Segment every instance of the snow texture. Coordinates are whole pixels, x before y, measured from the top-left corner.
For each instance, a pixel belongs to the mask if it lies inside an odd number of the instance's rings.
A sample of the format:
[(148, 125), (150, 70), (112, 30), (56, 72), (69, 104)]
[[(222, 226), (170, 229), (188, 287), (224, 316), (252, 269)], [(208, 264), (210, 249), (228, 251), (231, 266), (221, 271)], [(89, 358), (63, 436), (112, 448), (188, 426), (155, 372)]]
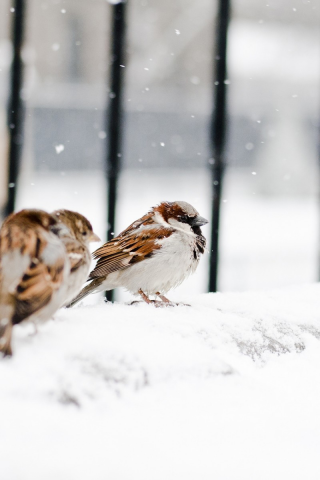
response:
[(320, 479), (319, 451), (320, 443), (320, 385), (319, 378), (320, 356), (320, 284), (306, 286), (266, 292), (170, 296), (192, 305), (158, 309), (144, 304), (104, 303), (61, 310), (34, 335), (32, 325), (14, 327), (14, 358), (0, 360), (0, 403), (1, 407), (0, 446), (1, 480), (67, 480), (71, 479), (154, 480), (213, 480)]

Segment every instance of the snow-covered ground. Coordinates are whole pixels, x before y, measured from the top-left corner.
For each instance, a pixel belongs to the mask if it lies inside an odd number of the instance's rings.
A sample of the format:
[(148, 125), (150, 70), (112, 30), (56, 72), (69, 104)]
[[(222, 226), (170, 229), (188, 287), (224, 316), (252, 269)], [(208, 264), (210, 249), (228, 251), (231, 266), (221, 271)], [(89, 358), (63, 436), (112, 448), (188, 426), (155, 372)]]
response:
[(318, 480), (320, 476), (319, 450), (320, 446), (320, 284), (264, 292), (190, 295), (169, 295), (192, 305), (158, 309), (144, 304), (128, 305), (123, 303), (82, 306), (60, 311), (34, 335), (32, 325), (16, 326), (14, 333), (14, 358), (0, 360), (0, 477), (4, 480), (106, 480), (178, 480), (271, 480)]
[[(203, 258), (197, 272), (175, 291), (168, 294), (169, 298), (192, 305), (158, 310), (144, 304), (128, 305), (129, 295), (119, 291), (116, 304), (105, 304), (99, 295), (91, 296), (74, 309), (60, 311), (34, 335), (32, 324), (14, 327), (14, 358), (0, 360), (0, 480), (199, 480), (318, 480), (320, 476), (319, 452), (320, 448), (320, 285), (312, 283), (317, 279), (318, 214), (316, 197), (274, 198), (255, 195), (255, 176), (248, 170), (238, 176), (227, 175), (222, 206), (220, 284), (222, 291), (239, 290), (243, 293), (206, 294), (208, 255)], [(117, 233), (161, 200), (186, 200), (193, 204), (203, 216), (210, 218), (210, 177), (207, 171), (143, 171), (139, 172), (126, 171), (121, 175)], [(63, 207), (75, 209), (88, 216), (98, 234), (104, 239), (106, 210), (105, 186), (102, 172), (77, 172), (41, 173), (26, 171), (20, 183), (18, 208), (35, 207), (50, 210)], [(209, 237), (210, 226), (204, 226), (204, 234)], [(298, 287), (279, 288), (292, 284)]]

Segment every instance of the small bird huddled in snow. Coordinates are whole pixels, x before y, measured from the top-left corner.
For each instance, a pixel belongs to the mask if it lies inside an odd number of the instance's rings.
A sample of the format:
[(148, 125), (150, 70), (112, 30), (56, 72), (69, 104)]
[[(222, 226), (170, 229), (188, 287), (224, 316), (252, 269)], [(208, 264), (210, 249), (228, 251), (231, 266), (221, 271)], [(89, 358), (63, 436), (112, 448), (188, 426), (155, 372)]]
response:
[(50, 319), (57, 310), (77, 295), (88, 275), (91, 257), (88, 248), (89, 242), (99, 240), (98, 236), (93, 233), (91, 223), (79, 213), (67, 210), (59, 210), (49, 214), (41, 210), (26, 209), (11, 215), (5, 220), (0, 230), (0, 351), (5, 355), (12, 355), (11, 342), (12, 329), (14, 325), (26, 320), (31, 321), (36, 324)]
[[(71, 307), (89, 294), (111, 289), (122, 286), (135, 295), (139, 294), (146, 303), (152, 303), (156, 306), (173, 305), (164, 295), (171, 289), (182, 283), (188, 275), (195, 272), (206, 245), (206, 240), (201, 231), (200, 227), (208, 222), (189, 203), (182, 201), (164, 202), (153, 208), (145, 215), (133, 223), (116, 237), (102, 246), (93, 253), (93, 257), (98, 260), (88, 279), (89, 283), (69, 305)], [(160, 300), (150, 300), (149, 295), (157, 296)]]
[[(12, 355), (11, 342), (12, 330), (13, 326), (27, 319), (37, 323), (49, 319), (61, 305), (66, 295), (66, 281), (69, 275), (70, 269), (69, 261), (66, 250), (57, 235), (59, 226), (56, 218), (44, 211), (27, 209), (10, 215), (4, 222), (0, 230), (0, 351), (5, 355)], [(52, 231), (54, 227), (56, 234)]]
[(63, 229), (59, 228), (57, 233), (64, 245), (70, 262), (70, 274), (67, 280), (67, 290), (63, 305), (68, 304), (80, 291), (89, 274), (91, 259), (89, 248), (89, 243), (100, 241), (100, 239), (93, 231), (92, 226), (86, 217), (77, 212), (64, 209), (53, 211), (52, 215), (58, 220), (58, 226), (65, 225), (68, 229)]

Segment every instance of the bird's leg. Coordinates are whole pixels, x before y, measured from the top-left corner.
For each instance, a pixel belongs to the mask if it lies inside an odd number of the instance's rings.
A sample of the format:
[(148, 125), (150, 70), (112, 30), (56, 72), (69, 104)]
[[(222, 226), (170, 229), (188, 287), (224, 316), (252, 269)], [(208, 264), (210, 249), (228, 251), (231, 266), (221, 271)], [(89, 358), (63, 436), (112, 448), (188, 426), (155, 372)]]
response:
[(156, 292), (156, 294), (162, 301), (165, 305), (166, 306), (180, 306), (178, 305), (186, 306), (190, 306), (189, 304), (177, 303), (172, 302), (167, 298), (163, 295), (160, 294), (160, 292)]
[(160, 294), (160, 292), (156, 292), (156, 294), (164, 303), (171, 304), (172, 302), (163, 295)]
[[(142, 298), (146, 303), (151, 303), (150, 299), (146, 296), (142, 290), (140, 289), (138, 292)], [(136, 305), (134, 304), (144, 303), (138, 300), (133, 300), (135, 301), (130, 302), (130, 305)]]
[(157, 307), (158, 307), (163, 305), (163, 303), (156, 300), (150, 300), (146, 294), (140, 289), (138, 292), (144, 301), (148, 304), (152, 304)]
[(148, 304), (149, 304), (153, 303), (152, 300), (150, 300), (146, 294), (142, 291), (142, 290), (141, 288), (138, 292), (144, 301)]
[(161, 302), (156, 300), (150, 300), (146, 294), (140, 289), (138, 292), (144, 301), (148, 304), (152, 304), (156, 307), (163, 307), (179, 305), (172, 302), (164, 296), (159, 293), (161, 292), (156, 292), (156, 294), (161, 300)]
[(167, 298), (163, 295), (159, 293), (161, 292), (156, 292), (156, 295), (160, 298), (162, 302), (162, 306), (175, 306), (180, 304), (177, 304), (173, 302), (172, 302)]

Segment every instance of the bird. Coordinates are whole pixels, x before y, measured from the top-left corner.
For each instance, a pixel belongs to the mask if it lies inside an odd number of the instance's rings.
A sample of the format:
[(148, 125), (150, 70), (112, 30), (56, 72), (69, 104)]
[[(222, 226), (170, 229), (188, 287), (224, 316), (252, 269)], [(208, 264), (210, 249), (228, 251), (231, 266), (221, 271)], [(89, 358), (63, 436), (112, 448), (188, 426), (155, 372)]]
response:
[[(205, 251), (206, 241), (200, 227), (208, 223), (206, 219), (200, 216), (196, 209), (186, 201), (163, 202), (151, 208), (149, 212), (134, 222), (117, 236), (93, 252), (93, 257), (98, 260), (95, 267), (89, 274), (88, 283), (74, 300), (67, 307), (73, 306), (89, 294), (121, 287), (125, 288), (134, 295), (139, 295), (148, 304), (152, 303), (156, 306), (164, 306), (175, 305), (164, 295), (171, 289), (182, 283), (190, 274), (194, 273), (199, 263), (200, 257)], [(149, 299), (150, 295), (160, 299)]]
[[(92, 226), (88, 219), (81, 214), (77, 212), (64, 209), (53, 211), (52, 214), (57, 220), (58, 224), (57, 234), (64, 245), (70, 262), (70, 274), (67, 280), (67, 289), (66, 296), (61, 306), (68, 304), (80, 291), (88, 276), (91, 262), (91, 255), (89, 249), (89, 243), (101, 241), (97, 234), (94, 233)], [(68, 228), (61, 229), (62, 224)]]
[(58, 309), (66, 296), (67, 290), (66, 282), (70, 272), (70, 262), (65, 248), (58, 236), (66, 227), (59, 225), (56, 218), (43, 210), (31, 209), (24, 209), (7, 217), (1, 227), (0, 232), (0, 351), (5, 356), (12, 356), (11, 338), (13, 326), (26, 320), (38, 323), (49, 319)]

